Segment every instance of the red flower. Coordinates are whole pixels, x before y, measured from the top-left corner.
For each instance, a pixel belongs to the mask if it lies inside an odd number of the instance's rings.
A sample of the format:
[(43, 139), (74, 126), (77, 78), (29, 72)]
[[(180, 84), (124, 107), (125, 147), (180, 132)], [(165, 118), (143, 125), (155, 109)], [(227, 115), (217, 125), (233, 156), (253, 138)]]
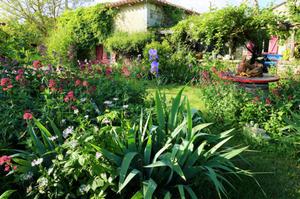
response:
[(13, 170), (17, 170), (17, 166), (13, 166)]
[(266, 98), (266, 105), (270, 106), (271, 104), (271, 100), (268, 98)]
[(110, 76), (112, 73), (112, 68), (110, 67), (106, 67), (106, 73), (105, 71), (106, 76)]
[(34, 117), (33, 116), (31, 113), (27, 112), (25, 112), (23, 116), (23, 119), (26, 120), (30, 120)]
[(10, 166), (7, 164), (6, 163), (4, 171), (7, 172), (11, 171), (10, 170)]
[(71, 106), (72, 111), (73, 110), (77, 110), (78, 108), (75, 106)]
[(20, 69), (16, 72), (20, 75), (23, 75), (24, 74), (24, 70), (22, 69)]
[(24, 77), (22, 76), (24, 75), (20, 74), (18, 75), (17, 75), (15, 79), (17, 80), (15, 81), (19, 81)]
[(11, 157), (9, 156), (3, 155), (5, 156), (1, 156), (0, 159), (0, 165), (2, 165), (6, 163), (7, 165), (7, 163), (10, 164), (11, 162)]
[(88, 87), (89, 85), (90, 84), (86, 81), (83, 81), (82, 85), (85, 87)]
[(38, 61), (33, 61), (33, 65), (35, 69), (37, 69), (41, 67), (42, 67), (42, 66), (41, 62), (37, 60)]
[(66, 102), (73, 101), (77, 100), (76, 99), (74, 95), (74, 92), (73, 91), (69, 91), (65, 97), (64, 100)]
[(55, 80), (51, 79), (49, 81), (49, 88), (55, 88), (56, 84)]
[(130, 76), (130, 72), (126, 66), (125, 65), (122, 69), (122, 73), (125, 77), (129, 77)]
[(7, 85), (5, 84), (10, 84), (10, 82), (11, 82), (9, 78), (2, 78), (1, 81), (0, 86), (4, 87), (5, 86)]
[(78, 87), (76, 86), (80, 86), (81, 82), (81, 80), (77, 79), (75, 82), (75, 86)]

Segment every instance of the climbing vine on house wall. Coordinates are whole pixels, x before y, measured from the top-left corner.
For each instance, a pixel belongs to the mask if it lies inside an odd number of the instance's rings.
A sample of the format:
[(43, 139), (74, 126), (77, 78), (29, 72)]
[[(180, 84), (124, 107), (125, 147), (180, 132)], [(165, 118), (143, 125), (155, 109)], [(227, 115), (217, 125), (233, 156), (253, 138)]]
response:
[(87, 55), (81, 53), (87, 52), (98, 44), (103, 42), (113, 31), (113, 18), (117, 12), (114, 10), (108, 9), (100, 5), (95, 5), (97, 6), (76, 9), (75, 11), (67, 11), (59, 17), (56, 27), (50, 34), (49, 38), (47, 40), (48, 53), (53, 59), (57, 59), (59, 57), (61, 61), (68, 61), (73, 60), (73, 61), (77, 58), (82, 58)]

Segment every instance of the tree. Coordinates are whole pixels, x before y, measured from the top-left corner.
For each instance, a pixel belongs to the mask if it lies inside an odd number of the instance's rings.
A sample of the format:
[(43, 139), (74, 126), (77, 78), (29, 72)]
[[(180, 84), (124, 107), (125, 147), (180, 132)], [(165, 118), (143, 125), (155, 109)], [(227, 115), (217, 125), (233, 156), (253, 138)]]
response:
[(52, 28), (57, 17), (66, 9), (70, 8), (69, 4), (72, 4), (73, 8), (77, 6), (86, 1), (74, 0), (0, 0), (0, 10), (13, 17), (17, 20), (24, 21), (24, 20), (30, 23), (35, 25), (35, 26), (42, 34), (47, 35), (48, 31)]
[[(183, 44), (193, 49), (199, 45), (204, 46), (204, 51), (214, 51), (218, 53), (224, 53), (224, 49), (229, 48), (229, 52), (232, 54), (238, 46), (245, 45), (247, 41), (251, 41), (259, 47), (263, 40), (272, 32), (277, 29), (277, 16), (274, 15), (271, 10), (267, 9), (259, 10), (247, 6), (244, 4), (240, 6), (230, 6), (216, 11), (203, 14), (199, 16), (193, 16), (188, 19), (181, 22), (173, 28), (174, 32), (172, 39), (173, 43), (178, 43)], [(254, 52), (252, 53), (257, 53), (261, 47)]]

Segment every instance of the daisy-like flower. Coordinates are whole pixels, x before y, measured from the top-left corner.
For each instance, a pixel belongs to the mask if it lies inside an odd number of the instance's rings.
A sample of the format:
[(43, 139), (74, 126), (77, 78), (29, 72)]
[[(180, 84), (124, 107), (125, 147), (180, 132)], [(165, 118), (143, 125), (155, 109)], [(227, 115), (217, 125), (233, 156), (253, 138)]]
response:
[(96, 156), (95, 154), (96, 158), (97, 159), (98, 159), (102, 156), (100, 152), (96, 152)]
[(107, 105), (111, 105), (112, 103), (112, 101), (107, 101), (109, 100), (103, 102), (105, 103), (103, 104)]
[(112, 122), (108, 119), (106, 117), (103, 121), (102, 119), (102, 124), (110, 124)]
[(113, 98), (113, 101), (118, 101), (120, 99), (118, 98)]
[(129, 106), (130, 105), (123, 105), (123, 109), (127, 109)]
[(66, 139), (69, 135), (73, 133), (74, 129), (74, 127), (73, 126), (69, 126), (68, 128), (63, 131), (63, 137)]
[(43, 160), (43, 158), (39, 158), (37, 159), (32, 161), (31, 163), (32, 167), (42, 164)]
[(48, 138), (50, 139), (48, 140), (54, 141), (58, 139), (58, 136), (53, 136)]

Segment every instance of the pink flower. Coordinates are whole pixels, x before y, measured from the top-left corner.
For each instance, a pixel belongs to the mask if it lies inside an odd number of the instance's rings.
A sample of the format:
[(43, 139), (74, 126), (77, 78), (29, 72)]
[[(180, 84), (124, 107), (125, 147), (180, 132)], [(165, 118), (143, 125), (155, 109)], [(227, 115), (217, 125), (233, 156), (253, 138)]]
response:
[(24, 77), (22, 76), (24, 75), (20, 74), (18, 75), (17, 75), (15, 79), (17, 80), (15, 81), (19, 81)]
[(81, 80), (77, 79), (75, 82), (75, 86), (78, 87), (76, 86), (80, 86), (81, 82)]
[(42, 66), (41, 62), (37, 60), (38, 61), (33, 61), (33, 65), (35, 69), (37, 69), (41, 67), (42, 67)]
[(13, 170), (17, 170), (17, 166), (13, 166)]
[(122, 69), (122, 73), (125, 77), (129, 77), (130, 76), (130, 72), (126, 66), (125, 65)]
[(11, 171), (10, 170), (10, 166), (7, 164), (6, 163), (4, 171), (7, 172)]
[(27, 112), (25, 112), (23, 116), (23, 119), (26, 120), (30, 120), (34, 117), (33, 116), (31, 113)]
[(24, 70), (22, 69), (20, 69), (16, 72), (20, 75), (23, 75), (24, 74)]
[(55, 88), (56, 84), (55, 80), (51, 79), (49, 81), (49, 88)]
[(65, 97), (64, 100), (66, 102), (73, 101), (77, 100), (76, 99), (74, 95), (74, 92), (73, 91), (69, 91)]
[(83, 81), (82, 85), (85, 87), (88, 87), (89, 85), (90, 84), (86, 81)]
[(5, 156), (1, 156), (0, 159), (0, 165), (2, 165), (6, 163), (10, 164), (11, 162), (11, 157), (9, 156), (3, 155)]
[(7, 85), (5, 84), (10, 84), (10, 82), (11, 82), (9, 78), (2, 78), (1, 81), (0, 86), (4, 87), (5, 86)]
[(266, 98), (266, 105), (269, 106), (271, 105), (271, 100), (268, 98)]

